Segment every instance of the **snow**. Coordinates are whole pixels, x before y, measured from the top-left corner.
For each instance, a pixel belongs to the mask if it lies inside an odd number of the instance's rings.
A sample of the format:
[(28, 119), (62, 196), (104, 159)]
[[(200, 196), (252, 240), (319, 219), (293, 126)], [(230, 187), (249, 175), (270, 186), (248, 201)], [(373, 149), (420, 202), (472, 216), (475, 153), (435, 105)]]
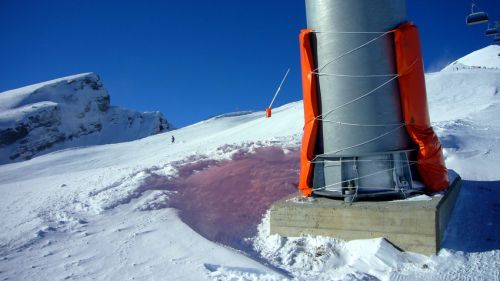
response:
[(480, 180), (499, 180), (497, 158), (500, 152), (500, 123), (496, 118), (500, 111), (500, 68), (498, 69), (468, 69), (455, 72), (445, 71), (429, 74), (426, 77), (431, 120), (433, 121), (433, 126), (445, 148), (444, 152), (447, 165), (457, 171), (460, 175), (469, 179)]
[[(0, 165), (0, 280), (227, 280), (500, 280), (500, 229), (500, 196), (500, 123), (496, 120), (500, 114), (500, 69), (473, 68), (456, 71), (444, 71), (427, 75), (428, 98), (434, 127), (443, 142), (447, 166), (460, 174), (465, 181), (443, 242), (444, 248), (438, 254), (429, 257), (414, 253), (400, 252), (384, 239), (357, 240), (348, 242), (329, 237), (283, 237), (269, 234), (269, 217), (264, 208), (270, 199), (281, 196), (281, 192), (262, 192), (259, 181), (288, 186), (296, 182), (296, 168), (287, 165), (299, 157), (296, 152), (301, 142), (303, 121), (302, 102), (296, 102), (274, 109), (272, 118), (264, 118), (264, 112), (238, 112), (215, 117), (187, 127), (133, 141), (59, 150), (26, 161)], [(215, 226), (221, 234), (247, 243), (223, 245), (214, 231)], [(197, 229), (195, 220), (202, 220), (207, 217), (213, 217), (218, 223), (205, 222), (206, 230)], [(234, 178), (235, 190), (229, 190), (222, 180)], [(242, 167), (260, 163), (264, 169), (252, 171)], [(20, 107), (23, 99), (11, 100), (8, 108)], [(237, 226), (232, 215), (244, 217)], [(35, 91), (40, 85), (27, 87), (25, 92)], [(280, 174), (273, 174), (273, 167), (281, 167)], [(52, 107), (51, 103), (41, 103), (39, 108)], [(173, 134), (177, 140), (174, 144), (169, 140)], [(214, 175), (221, 175), (219, 181), (214, 180)], [(256, 230), (245, 233), (246, 228)]]
[(443, 71), (455, 71), (464, 69), (485, 68), (496, 69), (500, 69), (500, 45), (491, 45), (481, 49), (473, 52), (455, 61), (449, 65), (444, 68)]
[(170, 126), (161, 113), (155, 112), (142, 113), (117, 107), (110, 106), (110, 98), (99, 77), (92, 73), (83, 73), (0, 93), (0, 164), (26, 160), (38, 155), (66, 148), (129, 141), (147, 136), (167, 130)]
[[(3, 230), (0, 234), (1, 255), (4, 260), (0, 266), (2, 276), (30, 279), (41, 271), (46, 272), (47, 280), (69, 277), (79, 279), (89, 278), (127, 280), (134, 277), (156, 280), (166, 276), (173, 279), (192, 280), (204, 280), (222, 273), (214, 269), (232, 272), (237, 268), (239, 273), (248, 276), (266, 276), (272, 272), (273, 280), (279, 280), (281, 275), (253, 260), (232, 250), (208, 241), (196, 233), (179, 219), (176, 210), (166, 207), (159, 198), (168, 199), (172, 193), (143, 185), (149, 175), (176, 176), (176, 165), (207, 158), (218, 160), (228, 159), (242, 147), (252, 148), (284, 143), (298, 146), (300, 122), (291, 127), (284, 120), (299, 120), (301, 116), (301, 104), (297, 102), (276, 110), (283, 117), (282, 122), (272, 122), (263, 118), (261, 112), (252, 114), (206, 121), (172, 132), (176, 138), (176, 143), (170, 144), (170, 134), (162, 134), (132, 142), (58, 151), (27, 161), (0, 166), (1, 214), (8, 214), (1, 219)], [(228, 139), (233, 140), (238, 144), (233, 147)], [(275, 134), (269, 136), (267, 132), (275, 130)], [(131, 270), (133, 264), (138, 265), (135, 271)], [(255, 128), (263, 128), (257, 132)]]

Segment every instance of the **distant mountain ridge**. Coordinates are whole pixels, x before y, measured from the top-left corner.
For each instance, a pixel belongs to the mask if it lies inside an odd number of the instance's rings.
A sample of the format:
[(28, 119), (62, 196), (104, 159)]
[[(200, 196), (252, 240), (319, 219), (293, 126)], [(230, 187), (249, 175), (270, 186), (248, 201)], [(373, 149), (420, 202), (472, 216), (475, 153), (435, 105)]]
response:
[(0, 164), (26, 160), (36, 156), (64, 148), (121, 142), (134, 140), (169, 130), (171, 126), (160, 112), (147, 112), (143, 113), (118, 107), (111, 106), (110, 97), (99, 76), (93, 73), (83, 73), (28, 86), (0, 93)]
[(442, 71), (455, 71), (465, 69), (477, 69), (481, 68), (486, 69), (500, 69), (500, 46), (496, 45), (491, 45), (473, 52), (453, 62), (444, 68)]

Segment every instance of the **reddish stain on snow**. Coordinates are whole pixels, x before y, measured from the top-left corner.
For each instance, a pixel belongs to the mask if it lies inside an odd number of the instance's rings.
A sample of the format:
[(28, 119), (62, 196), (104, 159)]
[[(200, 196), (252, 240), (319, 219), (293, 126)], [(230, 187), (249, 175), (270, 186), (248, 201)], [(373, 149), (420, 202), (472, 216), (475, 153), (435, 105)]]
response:
[(235, 155), (232, 160), (216, 162), (212, 161), (203, 161), (182, 166), (179, 170), (179, 178), (175, 179), (171, 187), (178, 192), (171, 202), (171, 206), (180, 210), (181, 219), (199, 233), (208, 239), (238, 248), (243, 248), (243, 238), (252, 236), (256, 234), (256, 227), (260, 222), (264, 213), (269, 209), (272, 203), (285, 196), (297, 191), (299, 164), (299, 151), (291, 151), (285, 154), (281, 148), (270, 147), (258, 149), (253, 154), (242, 153)]

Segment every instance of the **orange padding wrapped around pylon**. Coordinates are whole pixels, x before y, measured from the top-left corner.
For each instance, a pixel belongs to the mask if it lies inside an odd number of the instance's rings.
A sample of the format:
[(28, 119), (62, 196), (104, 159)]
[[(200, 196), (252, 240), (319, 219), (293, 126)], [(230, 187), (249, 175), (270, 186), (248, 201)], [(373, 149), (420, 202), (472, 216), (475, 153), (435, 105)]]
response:
[(317, 84), (316, 78), (313, 73), (314, 67), (314, 59), (311, 47), (310, 38), (312, 30), (308, 29), (302, 29), (299, 36), (300, 46), (301, 68), (302, 77), (303, 93), (304, 121), (305, 120), (301, 151), (299, 188), (303, 195), (307, 196), (311, 196), (313, 191), (312, 185), (313, 169), (313, 163), (311, 163), (314, 157), (318, 126), (318, 122), (316, 118), (318, 114), (318, 106), (316, 90)]
[(426, 187), (426, 192), (438, 192), (446, 189), (449, 184), (447, 172), (445, 165), (440, 141), (431, 127), (427, 104), (425, 81), (418, 30), (416, 26), (411, 23), (405, 23), (394, 30), (394, 35), (397, 69), (399, 77), (398, 80), (400, 92), (402, 111), (407, 131), (413, 142), (419, 146), (417, 168), (421, 177)]

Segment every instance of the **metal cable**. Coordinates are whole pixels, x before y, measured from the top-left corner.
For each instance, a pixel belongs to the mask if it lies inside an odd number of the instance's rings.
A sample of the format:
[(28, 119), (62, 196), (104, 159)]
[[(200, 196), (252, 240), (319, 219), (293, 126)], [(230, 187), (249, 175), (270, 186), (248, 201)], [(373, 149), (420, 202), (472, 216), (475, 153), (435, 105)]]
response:
[(391, 82), (400, 76), (398, 75), (396, 75), (382, 84), (378, 86), (370, 91), (352, 100), (337, 107), (332, 109), (325, 113), (321, 114), (316, 117), (316, 119), (323, 117), (325, 117), (331, 113), (346, 106), (355, 102), (370, 95)]
[(328, 120), (320, 118), (316, 119), (319, 120), (323, 121), (321, 122), (330, 123), (335, 123), (341, 125), (351, 126), (370, 127), (379, 127), (398, 126), (405, 126), (408, 124), (404, 123), (400, 123), (386, 124), (368, 124), (354, 123), (350, 123), (332, 120)]
[(388, 32), (360, 32), (354, 31), (350, 32), (346, 31), (342, 32), (343, 31), (327, 31), (313, 30), (310, 32), (318, 34), (324, 33), (331, 34), (383, 34)]
[(348, 51), (336, 57), (324, 65), (313, 70), (312, 72), (321, 72), (325, 67), (334, 62), (353, 52), (354, 52), (366, 46), (390, 33), (395, 32), (392, 30), (385, 32), (378, 36), (364, 43), (359, 46)]
[[(365, 178), (393, 170), (393, 168), (389, 168), (391, 169), (386, 169), (382, 170), (369, 174), (359, 177), (346, 180), (323, 186), (323, 187), (314, 188), (312, 189), (313, 191), (322, 190), (326, 190), (326, 188), (336, 185), (337, 185), (354, 180), (357, 180)], [(408, 167), (415, 164), (416, 163), (410, 163), (405, 166), (409, 166)]]
[[(386, 32), (334, 32), (313, 30), (312, 32), (319, 34), (320, 33), (356, 34), (380, 34), (380, 35), (344, 53), (332, 59), (322, 66), (315, 69), (309, 73), (319, 76), (332, 76), (337, 77), (360, 78), (383, 77), (391, 77), (387, 81), (364, 94), (352, 100), (334, 108), (325, 113), (319, 115), (309, 122), (316, 120), (323, 122), (327, 122), (336, 123), (340, 125), (352, 126), (369, 127), (396, 126), (396, 127), (376, 137), (354, 145), (326, 153), (316, 155), (309, 163), (317, 163), (316, 160), (322, 156), (326, 156), (364, 145), (384, 137), (400, 129), (406, 125), (405, 123), (389, 124), (367, 124), (351, 123), (325, 119), (329, 114), (364, 98), (372, 94), (381, 88), (403, 75), (409, 72), (417, 62), (416, 59), (403, 73), (393, 74), (352, 75), (344, 74), (323, 73), (324, 68), (344, 57), (360, 49), (395, 31), (391, 30)], [(342, 181), (317, 188), (314, 188), (313, 191), (323, 189), (350, 181), (357, 180), (394, 170), (392, 166), (390, 169), (386, 169), (362, 176), (347, 180)], [(398, 162), (403, 162), (407, 167), (418, 163), (418, 161), (398, 160), (388, 160), (341, 160), (337, 161), (333, 160), (322, 160), (322, 162), (352, 162), (356, 161), (360, 162), (375, 161)], [(357, 187), (353, 199), (357, 196), (358, 189)]]
[(390, 162), (409, 163), (418, 163), (418, 161), (402, 160), (381, 159), (373, 160), (375, 159), (348, 159), (336, 160), (322, 159), (324, 160), (319, 160), (314, 162), (312, 161), (309, 162), (314, 164), (318, 163), (331, 162)]
[(347, 147), (335, 150), (336, 151), (333, 151), (321, 154), (316, 155), (311, 161), (314, 161), (317, 157), (322, 156), (327, 156), (330, 154), (335, 154), (342, 151), (358, 147), (369, 143), (379, 139), (396, 131), (405, 126), (406, 125), (401, 125), (376, 137), (360, 143)]
[(316, 72), (312, 72), (310, 73), (315, 74), (319, 76), (329, 76), (340, 77), (359, 78), (363, 78), (382, 77), (391, 77), (399, 75), (397, 74), (382, 74), (364, 75), (357, 75), (339, 74), (324, 73)]

